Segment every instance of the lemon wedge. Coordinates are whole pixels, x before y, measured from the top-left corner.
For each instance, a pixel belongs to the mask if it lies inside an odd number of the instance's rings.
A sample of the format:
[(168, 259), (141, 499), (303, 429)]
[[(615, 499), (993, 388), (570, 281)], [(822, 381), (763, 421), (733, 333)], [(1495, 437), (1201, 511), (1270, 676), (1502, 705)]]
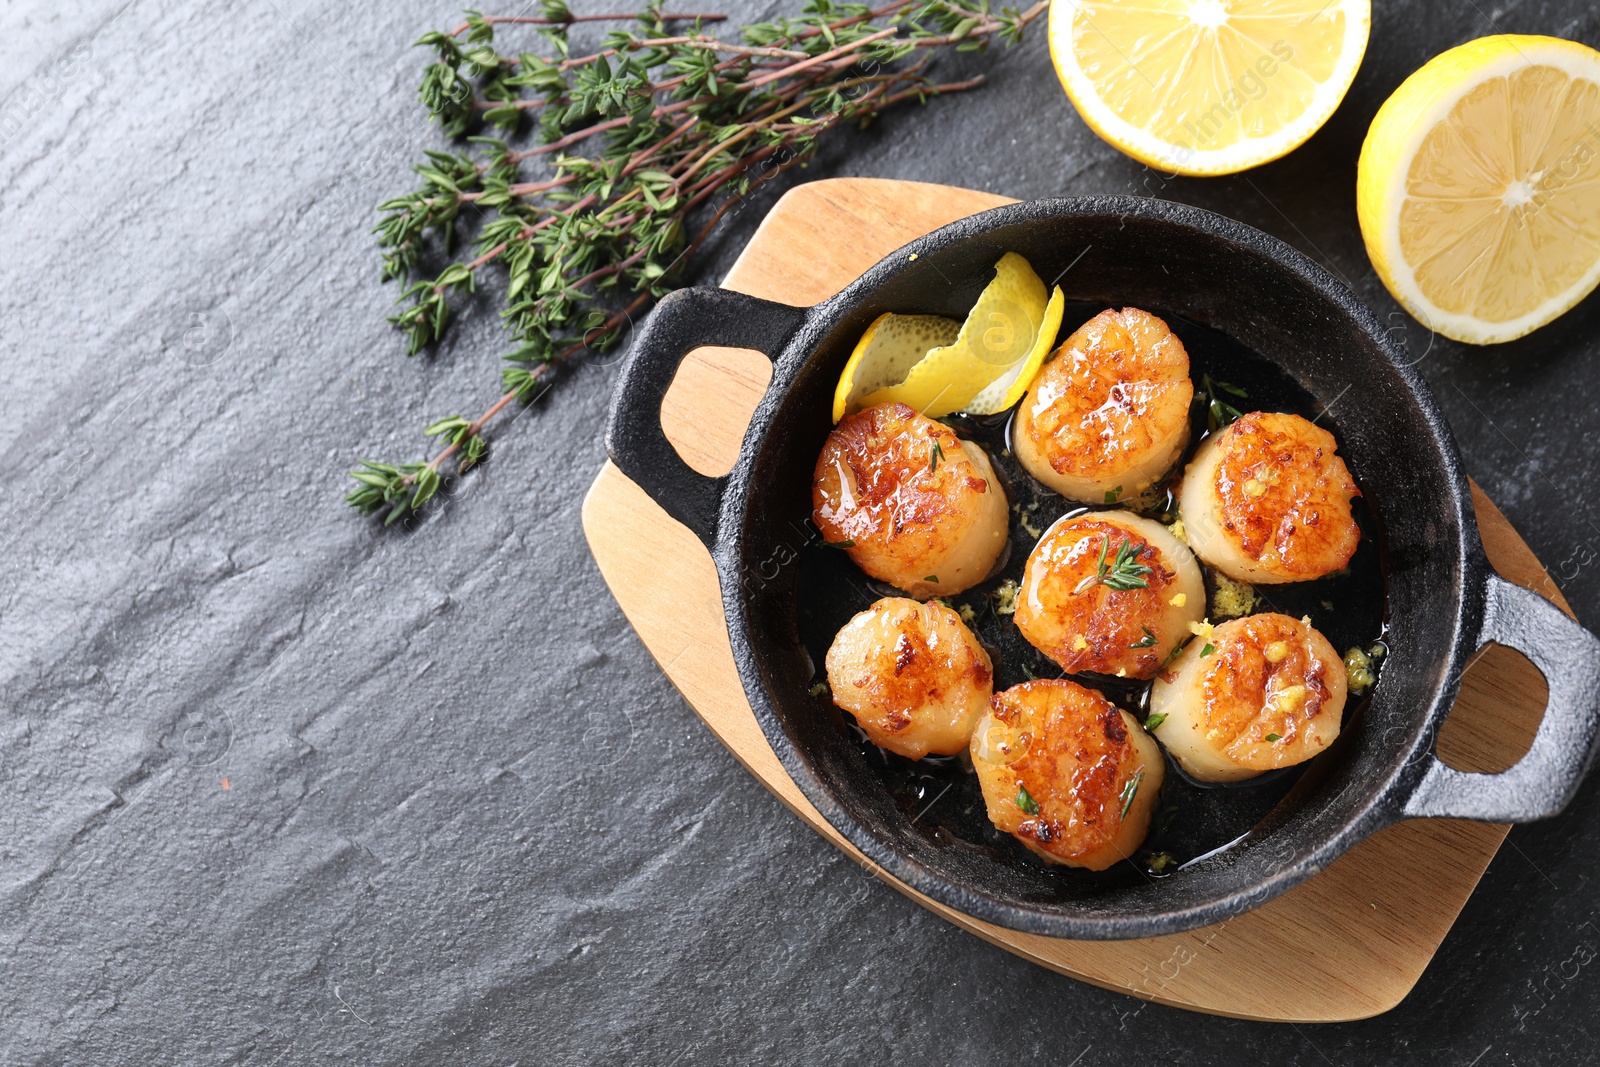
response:
[(842, 373), (834, 395), (832, 415), (835, 424), (845, 415), (868, 405), (862, 401), (868, 395), (904, 381), (910, 372), (931, 350), (953, 343), (959, 335), (961, 324), (951, 319), (928, 315), (903, 315), (887, 313), (877, 318), (859, 340)]
[[(858, 407), (894, 402), (905, 403), (932, 419), (965, 409), (985, 388), (1011, 375), (1001, 396), (1015, 391), (1015, 378), (1021, 375), (1041, 344), (1047, 349), (1054, 339), (1054, 328), (1044, 337), (1049, 302), (1045, 286), (1023, 256), (1007, 252), (995, 266), (995, 277), (985, 288), (951, 343), (930, 349), (899, 382), (865, 393)], [(867, 371), (865, 358), (854, 374), (854, 379), (890, 377)], [(846, 402), (844, 412), (857, 408)], [(850, 394), (858, 393), (854, 383)]]
[(1350, 87), (1365, 52), (1370, 26), (1370, 0), (1062, 0), (1051, 0), (1048, 40), (1056, 72), (1078, 113), (1097, 134), (1123, 152), (1161, 171), (1198, 176), (1234, 173), (1279, 158), (1304, 142), (1330, 117)]
[(1600, 52), (1577, 43), (1548, 37), (1500, 35), (1478, 39), (1443, 53), (1412, 74), (1378, 110), (1364, 143), (1358, 168), (1357, 208), (1366, 248), (1379, 276), (1397, 300), (1426, 327), (1459, 341), (1483, 345), (1516, 339), (1562, 315), (1596, 287), (1600, 271)]
[(1003, 411), (1019, 402), (1051, 350), (1060, 328), (1064, 312), (1064, 294), (1058, 286), (1053, 292), (1046, 307), (1041, 326), (1037, 331), (1033, 346), (1028, 355), (1009, 370), (979, 391), (961, 411), (974, 415), (991, 415)]

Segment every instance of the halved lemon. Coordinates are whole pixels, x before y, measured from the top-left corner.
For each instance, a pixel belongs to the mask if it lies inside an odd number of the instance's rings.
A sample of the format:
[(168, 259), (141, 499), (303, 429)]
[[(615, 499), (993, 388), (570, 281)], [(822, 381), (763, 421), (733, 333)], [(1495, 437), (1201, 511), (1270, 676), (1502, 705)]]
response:
[(928, 417), (939, 418), (957, 411), (991, 415), (1018, 401), (1045, 358), (1059, 330), (1065, 299), (1059, 288), (1047, 299), (1045, 286), (1023, 256), (1007, 252), (996, 265), (994, 276), (962, 323), (936, 316), (881, 315), (868, 329), (855, 348), (836, 388), (833, 409), (834, 421), (863, 408), (890, 402), (906, 403)]
[(1330, 117), (1350, 87), (1364, 54), (1370, 27), (1370, 0), (1051, 0), (1049, 39), (1053, 63), (1067, 94), (1086, 123), (1107, 142), (1141, 162), (1167, 172), (1198, 176), (1234, 173), (1279, 158), (1304, 142)]
[(1548, 37), (1500, 35), (1475, 40), (1441, 54), (1410, 76), (1378, 111), (1363, 146), (1358, 169), (1357, 212), (1370, 259), (1390, 292), (1422, 325), (1456, 340), (1476, 344), (1501, 343), (1524, 335), (1566, 312), (1600, 283), (1600, 52), (1577, 43)]

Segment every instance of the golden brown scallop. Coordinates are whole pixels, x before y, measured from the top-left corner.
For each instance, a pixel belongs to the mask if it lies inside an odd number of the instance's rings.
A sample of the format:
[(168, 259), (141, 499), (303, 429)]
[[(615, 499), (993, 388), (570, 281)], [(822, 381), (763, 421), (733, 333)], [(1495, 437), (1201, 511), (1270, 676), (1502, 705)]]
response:
[(1102, 870), (1131, 855), (1145, 838), (1165, 773), (1161, 750), (1132, 717), (1096, 692), (1065, 679), (1029, 681), (996, 694), (972, 735), (971, 752), (991, 822), (1050, 863)]
[(1346, 696), (1346, 676), (1343, 662), (1328, 640), (1306, 621), (1272, 612), (1229, 621), (1203, 631), (1155, 681), (1151, 697), (1152, 731), (1188, 774), (1205, 781), (1233, 781), (1304, 762), (1322, 751), (1339, 735)]
[(1073, 333), (1043, 366), (1023, 398), (1016, 417), (1012, 445), (1018, 459), (1034, 478), (1070, 499), (1097, 504), (1134, 496), (1156, 482), (1179, 459), (1188, 440), (1193, 385), (1189, 378), (1189, 359), (1182, 343), (1160, 318), (1135, 308), (1103, 311)]
[(954, 610), (936, 602), (922, 603), (906, 598), (885, 598), (855, 616), (838, 632), (826, 656), (827, 675), (835, 704), (851, 713), (873, 743), (914, 760), (929, 754), (953, 755), (966, 748), (974, 724), (987, 707), (993, 691), (991, 658)]
[(843, 419), (830, 433), (816, 464), (813, 487), (813, 519), (827, 542), (844, 545), (851, 559), (868, 575), (891, 584), (919, 599), (961, 592), (985, 578), (997, 560), (1008, 538), (1008, 504), (983, 449), (904, 404), (889, 403), (873, 406)]
[(1060, 520), (1046, 531), (1028, 558), (1013, 618), (1025, 638), (1069, 673), (1088, 671), (1142, 679), (1152, 677), (1171, 652), (1190, 636), (1189, 623), (1200, 621), (1206, 608), (1202, 573), (1190, 550), (1159, 523), (1123, 511), (1089, 513)]
[(1203, 442), (1185, 472), (1178, 502), (1189, 543), (1201, 560), (1235, 579), (1258, 585), (1318, 579), (1345, 567), (1356, 550), (1361, 533), (1351, 513), (1351, 501), (1360, 495), (1330, 432), (1295, 414), (1253, 411)]

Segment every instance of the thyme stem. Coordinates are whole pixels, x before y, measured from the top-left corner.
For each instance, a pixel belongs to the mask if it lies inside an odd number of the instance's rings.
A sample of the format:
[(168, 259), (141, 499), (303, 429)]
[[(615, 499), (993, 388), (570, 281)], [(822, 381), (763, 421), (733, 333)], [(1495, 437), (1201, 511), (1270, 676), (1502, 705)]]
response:
[[(564, 18), (552, 18), (528, 16), (490, 16), (464, 22), (450, 32), (451, 37), (458, 37), (477, 24), (498, 25), (527, 24), (531, 25), (564, 26), (576, 23), (611, 21), (630, 21), (639, 18), (638, 13), (620, 14), (569, 15)], [(728, 16), (721, 14), (677, 14), (661, 13), (654, 17), (664, 22), (692, 21), (701, 22), (721, 22)]]
[[(536, 12), (507, 16), (471, 14), (453, 30), (426, 34), (418, 43), (438, 53), (424, 73), (419, 96), (448, 134), (477, 146), (456, 153), (429, 151), (417, 170), (422, 187), (383, 203), (378, 231), (385, 279), (404, 283), (392, 322), (405, 333), (410, 355), (428, 349), (446, 335), (455, 297), (473, 291), (491, 263), (506, 284), (501, 315), (516, 345), (505, 357), (499, 397), (474, 420), (456, 414), (431, 423), (424, 433), (440, 439), (431, 458), (402, 464), (363, 462), (349, 504), (390, 524), (417, 510), (440, 489), (448, 464), (463, 472), (486, 454), (485, 429), (515, 402), (531, 402), (573, 355), (614, 345), (636, 314), (679, 283), (679, 271), (729, 211), (766, 183), (814, 156), (819, 138), (846, 124), (866, 125), (888, 107), (979, 87), (982, 74), (938, 82), (927, 74), (937, 52), (982, 50), (995, 40), (1014, 44), (1048, 6), (1041, 0), (1025, 11), (990, 9), (989, 0), (893, 0), (875, 7), (843, 0), (806, 0), (798, 15), (750, 25), (726, 41), (704, 30), (724, 16), (708, 13), (574, 14), (562, 0), (540, 0)], [(533, 27), (550, 49), (503, 54), (494, 45), (497, 28)], [(567, 34), (577, 23), (633, 23), (607, 31), (598, 48), (572, 56)], [(474, 228), (472, 253), (457, 256), (455, 242), (463, 210)], [(424, 261), (441, 253), (448, 259), (438, 274), (418, 276)], [(542, 176), (520, 173), (537, 162), (548, 169)], [(532, 143), (510, 139), (531, 131)]]

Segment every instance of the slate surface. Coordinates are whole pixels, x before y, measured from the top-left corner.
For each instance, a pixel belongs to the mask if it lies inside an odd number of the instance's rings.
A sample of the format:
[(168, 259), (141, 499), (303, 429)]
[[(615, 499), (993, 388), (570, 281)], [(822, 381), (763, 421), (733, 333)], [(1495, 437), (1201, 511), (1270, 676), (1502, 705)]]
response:
[[(714, 742), (653, 666), (604, 589), (578, 529), (580, 497), (603, 458), (600, 434), (613, 365), (581, 366), (499, 439), (495, 460), (463, 484), (440, 517), (410, 536), (381, 532), (343, 507), (344, 472), (356, 458), (421, 455), (420, 425), (492, 398), (503, 341), (488, 297), (435, 356), (405, 360), (369, 234), (375, 202), (410, 186), (406, 167), (438, 139), (413, 100), (424, 55), (408, 42), (459, 17), (452, 5), (255, 1), (59, 5), (15, 0), (0, 10), (0, 333), (0, 510), (0, 1064), (1063, 1062), (1536, 1064), (1589, 1062), (1600, 990), (1592, 892), (1600, 804), (1591, 785), (1562, 819), (1515, 831), (1416, 992), (1392, 1014), (1359, 1024), (1295, 1028), (1204, 1018), (1106, 993), (1035, 968), (948, 926), (863, 874), (782, 809)], [(1094, 138), (1057, 90), (1040, 37), (1002, 63), (971, 57), (944, 69), (991, 71), (990, 86), (845, 136), (795, 180), (842, 174), (919, 178), (1018, 195), (1143, 191), (1224, 211), (1286, 239), (1343, 276), (1401, 331), (1457, 430), (1469, 467), (1548, 563), (1586, 624), (1600, 625), (1597, 299), (1525, 341), (1483, 352), (1432, 339), (1397, 311), (1367, 264), (1354, 219), (1354, 161), (1369, 117), (1404, 75), (1444, 48), (1488, 32), (1547, 32), (1600, 45), (1600, 16), (1589, 2), (1379, 1), (1366, 65), (1338, 115), (1292, 157), (1241, 177), (1162, 183)], [(716, 281), (771, 198), (736, 216), (697, 274)], [(746, 20), (789, 8), (788, 2), (723, 7)]]

